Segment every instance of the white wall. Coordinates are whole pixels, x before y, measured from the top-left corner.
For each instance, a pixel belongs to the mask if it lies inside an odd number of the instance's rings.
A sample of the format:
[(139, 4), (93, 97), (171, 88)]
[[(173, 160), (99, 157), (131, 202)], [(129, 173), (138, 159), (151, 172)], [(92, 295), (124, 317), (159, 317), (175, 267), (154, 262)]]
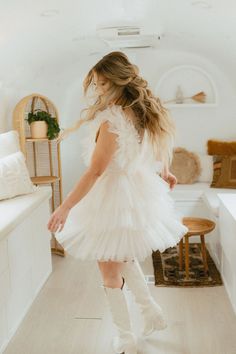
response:
[(187, 64), (198, 66), (208, 73), (212, 78), (216, 86), (218, 93), (218, 97), (219, 103), (217, 107), (197, 107), (171, 108), (172, 115), (176, 123), (177, 129), (176, 146), (182, 146), (188, 149), (202, 152), (206, 152), (206, 141), (211, 138), (228, 139), (236, 139), (236, 108), (235, 95), (236, 93), (230, 83), (230, 78), (226, 77), (222, 68), (217, 67), (214, 63), (207, 60), (200, 56), (193, 55), (185, 52), (167, 52), (158, 51), (155, 57), (146, 55), (142, 55), (138, 61), (143, 70), (144, 75), (149, 81), (151, 86), (155, 87), (161, 75), (173, 67), (178, 65)]
[[(132, 51), (128, 50), (126, 52), (132, 62), (139, 66), (141, 75), (149, 82), (149, 86), (154, 91), (160, 77), (167, 71), (177, 65), (188, 64), (200, 67), (210, 75), (215, 83), (220, 101), (217, 107), (196, 108), (192, 107), (182, 108), (170, 108), (173, 117), (177, 127), (176, 146), (181, 146), (193, 151), (206, 152), (206, 143), (209, 138), (229, 139), (235, 139), (236, 131), (236, 111), (235, 92), (230, 83), (230, 78), (225, 76), (223, 68), (219, 68), (213, 63), (200, 56), (185, 52), (157, 50)], [(101, 54), (89, 56), (73, 62), (58, 74), (48, 72), (45, 68), (41, 68), (40, 74), (32, 73), (27, 75), (27, 80), (21, 80), (18, 72), (18, 80), (14, 87), (0, 88), (0, 98), (1, 102), (0, 109), (0, 132), (12, 129), (12, 112), (17, 102), (23, 97), (33, 92), (39, 92), (49, 97), (56, 105), (59, 110), (60, 122), (63, 128), (73, 125), (80, 115), (80, 111), (84, 106), (82, 87), (82, 81), (88, 71), (102, 56)], [(79, 141), (85, 132), (83, 125), (79, 130), (73, 133), (61, 143), (63, 190), (64, 197), (70, 191), (85, 169), (80, 153)]]
[[(170, 108), (172, 116), (176, 124), (177, 132), (175, 145), (184, 147), (192, 151), (207, 152), (206, 143), (208, 139), (215, 138), (230, 140), (236, 138), (236, 111), (235, 92), (230, 83), (230, 78), (227, 78), (222, 70), (213, 63), (200, 56), (193, 55), (187, 52), (153, 51), (145, 51), (143, 53), (137, 52), (126, 51), (131, 61), (139, 66), (141, 75), (149, 82), (150, 87), (154, 90), (160, 77), (167, 71), (173, 67), (178, 65), (187, 64), (198, 66), (207, 72), (212, 78), (215, 83), (219, 98), (219, 103), (217, 107), (196, 108), (192, 107), (182, 108)], [(83, 132), (83, 127), (78, 132), (74, 133), (62, 143), (62, 156), (66, 170), (66, 174), (64, 177), (64, 190), (66, 194), (73, 184), (82, 173), (84, 169), (83, 163), (79, 155), (79, 139)], [(81, 105), (82, 89), (82, 78), (78, 79), (76, 78), (67, 97), (64, 120), (63, 124), (68, 127), (78, 116)], [(91, 66), (95, 64), (100, 58), (100, 56), (94, 57), (92, 62), (90, 57)], [(86, 62), (86, 69), (87, 70), (91, 67)], [(82, 77), (84, 77), (87, 71), (83, 72)]]

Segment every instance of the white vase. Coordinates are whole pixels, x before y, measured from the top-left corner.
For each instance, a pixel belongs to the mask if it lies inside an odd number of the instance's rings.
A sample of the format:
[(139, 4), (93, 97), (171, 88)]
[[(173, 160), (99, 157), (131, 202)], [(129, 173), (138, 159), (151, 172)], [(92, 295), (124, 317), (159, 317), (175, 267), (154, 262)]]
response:
[(31, 137), (34, 138), (47, 138), (48, 125), (47, 124), (45, 121), (35, 121), (30, 124)]

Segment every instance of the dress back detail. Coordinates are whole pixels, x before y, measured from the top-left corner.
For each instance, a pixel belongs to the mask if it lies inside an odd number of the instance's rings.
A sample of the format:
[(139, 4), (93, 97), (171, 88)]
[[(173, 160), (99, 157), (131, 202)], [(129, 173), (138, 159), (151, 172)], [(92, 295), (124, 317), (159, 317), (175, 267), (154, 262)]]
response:
[(142, 141), (133, 123), (127, 118), (125, 113), (120, 105), (112, 105), (102, 111), (98, 111), (93, 121), (89, 121), (89, 134), (81, 140), (82, 152), (82, 157), (85, 163), (88, 167), (93, 152), (96, 145), (96, 136), (102, 122), (109, 121), (109, 131), (117, 135), (116, 139), (118, 146), (106, 171), (125, 172), (129, 174), (134, 172), (143, 167), (144, 148), (146, 139), (145, 134)]

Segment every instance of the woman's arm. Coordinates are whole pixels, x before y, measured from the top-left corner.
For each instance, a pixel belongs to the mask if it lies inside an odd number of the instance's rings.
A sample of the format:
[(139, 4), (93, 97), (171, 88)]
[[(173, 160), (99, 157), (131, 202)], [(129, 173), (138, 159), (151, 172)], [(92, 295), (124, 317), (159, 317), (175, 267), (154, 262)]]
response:
[(177, 183), (178, 182), (176, 176), (172, 174), (169, 170), (168, 166), (166, 165), (164, 165), (160, 175), (160, 177), (164, 179), (169, 185), (171, 190), (172, 190)]
[(169, 170), (167, 165), (165, 164), (164, 164), (160, 175), (163, 179), (167, 179), (168, 178)]
[(92, 155), (90, 165), (75, 186), (72, 191), (68, 194), (66, 198), (60, 206), (71, 209), (75, 205), (87, 194), (94, 184), (99, 176), (101, 176), (107, 167), (117, 147), (117, 143), (116, 140), (117, 134), (108, 131), (109, 123), (107, 122), (103, 122), (100, 127), (98, 136), (96, 146)]
[(100, 127), (99, 137), (97, 140), (96, 146), (93, 152), (90, 165), (73, 189), (67, 196), (60, 206), (54, 210), (51, 216), (47, 225), (48, 229), (52, 232), (56, 232), (60, 226), (59, 233), (63, 228), (71, 208), (74, 206), (87, 194), (94, 184), (99, 176), (101, 176), (107, 167), (117, 147), (117, 143), (116, 140), (117, 134), (108, 131), (108, 122), (103, 122)]

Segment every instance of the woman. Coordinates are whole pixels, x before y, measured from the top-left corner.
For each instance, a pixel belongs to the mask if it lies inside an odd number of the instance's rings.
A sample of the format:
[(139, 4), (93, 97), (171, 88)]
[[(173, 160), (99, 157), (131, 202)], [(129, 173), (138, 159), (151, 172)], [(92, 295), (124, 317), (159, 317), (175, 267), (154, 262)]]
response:
[[(63, 202), (53, 213), (48, 223), (48, 229), (56, 234), (57, 239), (71, 255), (77, 258), (97, 261), (103, 280), (103, 287), (118, 334), (113, 340), (113, 349), (118, 353), (133, 354), (137, 353), (137, 339), (132, 330), (126, 299), (123, 291), (125, 282), (134, 295), (143, 316), (143, 332), (145, 336), (156, 330), (164, 329), (167, 325), (161, 308), (152, 298), (139, 262), (158, 249), (162, 251), (177, 244), (188, 230), (181, 222), (181, 218), (174, 209), (172, 198), (168, 194), (168, 183), (172, 190), (177, 180), (169, 171), (172, 156), (175, 127), (173, 122), (158, 98), (154, 97), (145, 80), (139, 74), (137, 66), (132, 64), (124, 53), (116, 51), (104, 56), (88, 73), (84, 81), (84, 90), (85, 96), (90, 88), (95, 88), (95, 102), (86, 109), (87, 114), (85, 119), (79, 121), (73, 129), (68, 129), (67, 132), (76, 130), (84, 122), (89, 123), (90, 132), (82, 142), (83, 151), (82, 155), (87, 168), (79, 181)], [(77, 231), (71, 233), (65, 224), (72, 207), (76, 221)], [(163, 162), (163, 168), (160, 176), (153, 170), (157, 159)]]

